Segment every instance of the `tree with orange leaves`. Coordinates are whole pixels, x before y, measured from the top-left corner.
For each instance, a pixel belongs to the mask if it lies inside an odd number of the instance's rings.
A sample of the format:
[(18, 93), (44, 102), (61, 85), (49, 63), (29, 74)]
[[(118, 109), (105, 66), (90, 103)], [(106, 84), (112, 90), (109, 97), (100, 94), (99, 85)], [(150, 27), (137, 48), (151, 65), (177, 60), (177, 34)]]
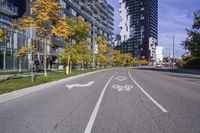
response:
[(1, 27), (0, 29), (0, 43), (3, 43), (5, 40), (7, 35), (6, 31), (4, 31)]
[(37, 50), (36, 49), (35, 47), (30, 48), (28, 47), (23, 47), (16, 52), (16, 56), (19, 57), (19, 72), (23, 71), (22, 70), (21, 67), (22, 69), (22, 58), (23, 58), (29, 53), (33, 53)]
[(44, 66), (45, 76), (47, 76), (46, 63), (46, 43), (47, 43), (49, 46), (51, 41), (50, 41), (52, 37), (61, 37), (66, 39), (70, 35), (69, 28), (66, 22), (65, 23), (65, 18), (61, 15), (63, 11), (64, 8), (55, 0), (35, 0), (31, 5), (32, 14), (30, 16), (26, 16), (20, 19), (15, 23), (14, 22), (13, 26), (20, 30), (24, 31), (28, 29), (29, 28), (33, 28), (36, 32), (37, 36), (43, 39), (44, 39), (45, 43), (44, 51), (45, 56), (44, 57)]

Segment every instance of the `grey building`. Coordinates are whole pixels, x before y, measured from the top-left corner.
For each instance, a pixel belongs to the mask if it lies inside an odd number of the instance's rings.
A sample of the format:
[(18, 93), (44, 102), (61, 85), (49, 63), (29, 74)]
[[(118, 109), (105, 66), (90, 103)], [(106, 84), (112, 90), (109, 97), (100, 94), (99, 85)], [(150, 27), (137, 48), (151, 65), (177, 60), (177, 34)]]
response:
[[(130, 52), (136, 58), (145, 58), (149, 60), (153, 60), (154, 58), (155, 52), (155, 48), (157, 44), (158, 33), (157, 29), (158, 23), (158, 0), (120, 0), (121, 8), (121, 14), (122, 22), (121, 27), (122, 31), (121, 36), (127, 35), (126, 38), (122, 40), (122, 48), (124, 53)], [(126, 17), (123, 16), (125, 15)], [(126, 19), (125, 21), (123, 20)]]
[[(17, 31), (11, 28), (10, 24), (14, 22), (18, 17), (22, 16), (23, 13), (22, 8), (19, 8), (20, 6), (22, 7), (23, 5), (23, 4), (19, 6), (17, 2), (21, 1), (22, 2), (21, 0), (2, 0), (4, 1), (0, 1), (0, 28), (7, 32), (7, 36), (5, 40), (5, 41), (0, 44), (0, 70), (6, 70), (17, 69), (19, 65), (19, 61), (17, 57), (16, 56), (16, 52), (21, 46), (25, 44), (25, 42), (26, 38), (24, 34), (20, 33)], [(27, 61), (24, 61), (24, 65), (23, 63), (22, 66), (23, 68), (27, 68)], [(25, 57), (24, 60), (27, 60)]]
[[(10, 28), (10, 24), (16, 20), (24, 15), (30, 15), (30, 4), (32, 0), (5, 0), (1, 2), (0, 9), (0, 27), (8, 32), (8, 36), (5, 42), (0, 45), (0, 70), (13, 69), (18, 69), (19, 64), (19, 60), (16, 56), (16, 51), (24, 46), (29, 46), (33, 43), (38, 44), (42, 42), (35, 42), (34, 34), (33, 30), (27, 30), (26, 33), (20, 33), (15, 30)], [(108, 4), (106, 0), (103, 0), (99, 3), (92, 4), (87, 2), (83, 0), (59, 0), (59, 2), (65, 9), (63, 15), (68, 16), (74, 16), (83, 18), (87, 22), (93, 27), (90, 35), (87, 39), (92, 41), (96, 36), (102, 36), (108, 39), (108, 45), (112, 46), (114, 25), (114, 8)], [(51, 69), (53, 63), (59, 64), (58, 55), (62, 50), (64, 46), (58, 38), (52, 39), (56, 45), (53, 50), (49, 47), (47, 48), (48, 64), (48, 68)], [(26, 56), (28, 57), (23, 58), (22, 68), (26, 69), (29, 68), (30, 70), (30, 55)], [(36, 54), (38, 59), (42, 61), (44, 57), (44, 51), (40, 51)], [(37, 49), (45, 49), (40, 47)], [(37, 46), (42, 46), (41, 44)], [(50, 64), (51, 61), (51, 66)]]
[(65, 8), (65, 12), (67, 16), (75, 16), (80, 17), (82, 18), (92, 26), (93, 26), (93, 32), (94, 36), (102, 36), (108, 39), (109, 45), (111, 45), (111, 41), (112, 43), (114, 32), (113, 34), (114, 28), (114, 8), (110, 5), (108, 4), (106, 0), (102, 0), (101, 2), (97, 3), (89, 3), (85, 1), (87, 0), (61, 0), (60, 2)]

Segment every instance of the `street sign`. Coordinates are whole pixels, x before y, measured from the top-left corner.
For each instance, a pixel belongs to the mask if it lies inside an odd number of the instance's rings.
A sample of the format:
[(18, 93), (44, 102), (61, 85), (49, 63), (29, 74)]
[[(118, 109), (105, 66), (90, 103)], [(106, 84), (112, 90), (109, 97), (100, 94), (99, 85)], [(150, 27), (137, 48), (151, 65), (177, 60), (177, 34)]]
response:
[(94, 54), (98, 54), (98, 45), (96, 43), (94, 46)]

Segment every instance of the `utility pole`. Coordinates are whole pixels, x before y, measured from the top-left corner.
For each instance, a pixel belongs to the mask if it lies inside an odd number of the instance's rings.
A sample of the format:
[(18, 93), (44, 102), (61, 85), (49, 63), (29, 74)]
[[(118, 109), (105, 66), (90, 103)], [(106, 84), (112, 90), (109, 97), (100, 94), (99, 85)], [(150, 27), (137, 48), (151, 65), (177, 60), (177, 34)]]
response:
[(175, 46), (174, 48), (175, 37), (173, 35), (173, 62), (172, 60), (173, 64), (173, 70), (174, 68), (175, 58), (174, 54), (175, 56)]
[(95, 43), (94, 32), (94, 28), (95, 22), (93, 12), (92, 15), (93, 18), (92, 19), (93, 23), (92, 28), (92, 45), (93, 57), (93, 61), (92, 66), (94, 70), (95, 68)]
[(173, 41), (173, 47), (172, 54), (173, 52), (172, 57), (172, 67), (174, 70), (175, 66), (174, 67), (175, 59), (175, 36), (174, 35), (172, 36), (167, 36), (167, 38), (168, 38), (172, 37)]

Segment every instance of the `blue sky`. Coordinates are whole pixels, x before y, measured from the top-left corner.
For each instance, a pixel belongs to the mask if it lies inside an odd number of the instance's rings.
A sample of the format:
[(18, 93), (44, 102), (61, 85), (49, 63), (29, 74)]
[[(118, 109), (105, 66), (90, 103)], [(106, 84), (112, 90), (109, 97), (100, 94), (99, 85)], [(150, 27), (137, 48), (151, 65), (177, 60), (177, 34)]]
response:
[[(198, 9), (200, 9), (200, 1), (198, 0), (158, 0), (159, 2), (159, 20), (158, 18), (159, 26), (158, 24), (159, 45), (164, 46), (164, 50), (163, 51), (165, 56), (170, 54), (169, 53), (169, 49), (173, 50), (172, 49), (172, 38), (167, 38), (167, 36), (175, 36), (175, 51), (179, 52), (176, 52), (176, 56), (180, 57), (181, 55), (185, 53), (185, 51), (180, 44), (183, 40), (184, 41), (187, 36), (185, 31), (186, 27), (190, 29), (193, 22), (193, 12)], [(119, 34), (120, 30), (118, 26), (120, 21), (119, 13), (118, 8), (119, 10), (119, 4), (118, 0), (108, 0), (108, 4), (109, 2), (115, 9), (115, 34)]]

